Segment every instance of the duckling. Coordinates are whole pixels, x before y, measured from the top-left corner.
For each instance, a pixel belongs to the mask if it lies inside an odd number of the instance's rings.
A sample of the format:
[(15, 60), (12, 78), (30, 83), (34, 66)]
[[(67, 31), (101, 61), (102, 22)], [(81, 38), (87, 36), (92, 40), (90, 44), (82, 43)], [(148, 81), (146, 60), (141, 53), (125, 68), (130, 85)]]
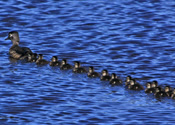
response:
[(64, 58), (61, 62), (60, 68), (61, 70), (65, 70), (72, 69), (72, 66), (69, 64), (67, 64), (67, 60), (65, 59)]
[(130, 82), (132, 78), (131, 76), (127, 76), (126, 79), (125, 85), (127, 86), (130, 85)]
[(49, 63), (47, 60), (43, 59), (43, 54), (39, 54), (39, 56), (37, 60), (36, 59), (36, 64), (39, 65), (44, 65)]
[(173, 99), (175, 99), (175, 87), (172, 92), (171, 97)]
[(155, 93), (156, 91), (156, 87), (158, 87), (158, 83), (155, 79), (151, 84), (151, 89), (152, 93)]
[(99, 77), (100, 77), (100, 74), (94, 71), (94, 67), (92, 66), (89, 67), (88, 77), (94, 78)]
[(103, 71), (102, 69), (102, 74), (100, 79), (103, 81), (110, 81), (111, 77), (112, 76), (109, 76), (108, 72), (105, 68)]
[(59, 62), (57, 56), (53, 56), (50, 63), (48, 64), (51, 66), (60, 66), (61, 64), (61, 62)]
[(13, 44), (9, 50), (9, 53), (10, 57), (14, 58), (15, 59), (27, 59), (28, 55), (28, 54), (32, 54), (32, 52), (29, 48), (25, 47), (20, 47), (19, 44), (20, 38), (19, 40), (19, 35), (17, 31), (12, 31), (8, 33), (8, 37), (4, 40), (11, 40)]
[(167, 97), (168, 95), (163, 91), (162, 91), (161, 87), (156, 87), (156, 91), (154, 95), (156, 98)]
[(33, 54), (28, 53), (28, 62), (36, 62), (37, 58), (37, 54), (35, 53), (31, 53)]
[(115, 73), (112, 73), (111, 75), (110, 84), (113, 85), (122, 85), (122, 81), (119, 79)]
[(32, 56), (32, 62), (36, 62), (37, 58), (37, 53), (33, 53)]
[(130, 85), (128, 85), (128, 89), (133, 90), (144, 90), (144, 87), (138, 83), (136, 83), (135, 79), (133, 79), (130, 81)]
[(80, 62), (79, 61), (75, 61), (74, 64), (73, 72), (76, 73), (87, 73), (87, 70), (84, 68), (80, 66)]
[(165, 89), (164, 90), (168, 97), (172, 97), (171, 96), (173, 93), (173, 91), (172, 91), (170, 86), (165, 86)]
[(146, 85), (145, 93), (154, 93), (154, 90), (151, 86), (151, 82), (147, 82)]

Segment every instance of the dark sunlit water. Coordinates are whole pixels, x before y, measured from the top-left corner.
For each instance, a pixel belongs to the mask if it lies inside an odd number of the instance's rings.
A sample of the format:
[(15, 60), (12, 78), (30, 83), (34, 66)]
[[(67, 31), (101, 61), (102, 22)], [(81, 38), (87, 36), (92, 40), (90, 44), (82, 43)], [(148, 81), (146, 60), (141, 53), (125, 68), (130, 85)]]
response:
[(12, 42), (4, 40), (9, 32), (16, 29), (20, 35), (20, 45), (30, 47), (34, 52), (44, 54), (45, 59), (50, 60), (52, 56), (58, 56), (59, 60), (66, 58), (71, 65), (75, 61), (81, 61), (83, 67), (94, 66), (99, 73), (103, 69), (108, 69), (110, 73), (114, 72), (124, 81), (127, 75), (133, 76), (140, 83), (145, 86), (145, 82), (156, 80), (162, 85), (168, 84), (175, 88), (175, 1), (171, 0), (147, 0), (147, 2), (142, 2), (142, 0), (114, 0), (72, 1), (63, 0), (59, 1), (50, 0), (26, 1), (20, 0), (16, 1), (10, 0), (6, 1), (4, 0), (0, 2), (0, 25), (1, 29), (0, 70), (0, 125), (6, 125), (27, 124), (31, 125), (38, 124), (135, 124), (171, 124), (175, 123), (174, 114), (175, 106), (175, 101), (170, 99), (163, 99), (160, 101), (156, 100), (152, 95), (145, 94), (144, 91), (136, 92), (126, 90), (124, 86), (112, 87), (107, 82), (103, 82), (98, 79), (90, 79), (84, 74), (75, 74), (70, 71), (60, 71), (59, 68), (52, 68), (48, 66), (39, 67), (32, 63), (16, 62), (9, 60), (8, 51)]

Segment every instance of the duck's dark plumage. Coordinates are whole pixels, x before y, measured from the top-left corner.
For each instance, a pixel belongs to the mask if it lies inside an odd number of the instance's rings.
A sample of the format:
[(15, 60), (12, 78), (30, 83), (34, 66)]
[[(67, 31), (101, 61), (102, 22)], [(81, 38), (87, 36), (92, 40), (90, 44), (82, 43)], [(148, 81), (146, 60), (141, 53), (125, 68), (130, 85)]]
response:
[(138, 83), (136, 83), (135, 79), (133, 79), (130, 81), (130, 85), (128, 85), (128, 89), (133, 90), (144, 90), (144, 87)]
[(170, 86), (165, 86), (165, 89), (164, 90), (168, 97), (172, 97), (171, 96), (173, 93), (173, 91), (172, 91)]
[(92, 66), (90, 66), (89, 68), (88, 75), (87, 73), (88, 77), (94, 78), (99, 77), (100, 77), (100, 74), (94, 71), (94, 67)]
[(45, 65), (49, 63), (47, 60), (43, 59), (43, 54), (39, 54), (39, 56), (37, 60), (36, 59), (36, 64), (39, 65)]
[(60, 66), (61, 64), (60, 60), (59, 62), (57, 56), (53, 56), (50, 63), (48, 64), (51, 66)]
[(60, 70), (61, 68), (61, 70), (65, 70), (72, 69), (72, 66), (69, 64), (68, 64), (66, 59), (63, 59), (61, 62)]
[(167, 97), (168, 95), (163, 91), (162, 91), (161, 87), (156, 87), (156, 91), (154, 95), (155, 95), (155, 98)]
[(152, 88), (151, 87), (151, 82), (147, 82), (146, 85), (145, 93), (154, 93), (154, 89)]
[(111, 74), (110, 84), (113, 85), (122, 85), (122, 81), (118, 78), (117, 79), (117, 75), (114, 73)]
[(73, 72), (76, 73), (87, 73), (87, 70), (85, 68), (80, 66), (80, 62), (79, 61), (75, 61), (74, 64)]
[(126, 79), (126, 83), (125, 81), (126, 88), (129, 84), (130, 86), (130, 82), (132, 78), (131, 76), (127, 76)]
[(156, 87), (158, 87), (158, 83), (155, 79), (151, 84), (151, 89), (150, 90), (152, 93), (156, 93)]
[(37, 58), (37, 54), (35, 53), (31, 53), (33, 54), (28, 54), (28, 60), (26, 61), (31, 62), (36, 62)]
[(110, 81), (111, 77), (108, 73), (109, 72), (105, 69), (103, 70), (102, 71), (101, 78), (99, 78), (103, 81)]

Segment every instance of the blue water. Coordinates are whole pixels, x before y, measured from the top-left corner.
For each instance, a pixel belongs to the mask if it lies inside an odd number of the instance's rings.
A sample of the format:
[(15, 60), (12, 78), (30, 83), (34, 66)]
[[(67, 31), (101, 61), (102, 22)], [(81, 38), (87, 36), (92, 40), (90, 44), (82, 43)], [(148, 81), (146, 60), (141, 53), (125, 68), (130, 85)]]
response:
[(60, 71), (59, 68), (53, 68), (49, 66), (36, 66), (36, 64), (10, 60), (8, 56), (8, 51), (12, 43), (4, 40), (10, 31), (17, 30), (20, 36), (20, 45), (28, 47), (34, 52), (44, 54), (45, 59), (50, 60), (52, 56), (58, 56), (60, 61), (64, 58), (68, 59), (68, 63), (73, 65), (73, 61), (81, 61), (83, 67), (94, 66), (96, 71), (101, 72), (102, 69), (108, 69), (110, 73), (115, 73), (124, 81), (127, 75), (131, 75), (132, 77), (136, 78), (139, 83), (145, 86), (145, 82), (156, 80), (163, 86), (167, 84), (174, 88), (175, 76), (175, 1), (171, 0), (147, 0), (145, 3), (140, 0), (98, 0), (88, 1), (74, 0), (70, 1), (64, 0), (57, 1), (51, 0), (24, 1), (20, 0), (15, 1), (11, 0), (6, 1), (2, 0), (0, 3), (0, 26), (1, 30), (0, 37), (0, 42), (1, 46), (0, 51), (0, 119), (0, 125), (11, 125), (60, 124), (105, 124), (171, 124), (175, 123), (174, 113), (175, 107), (175, 101), (170, 99), (157, 100), (151, 95), (144, 94), (144, 91), (138, 92), (128, 91), (122, 86), (114, 87), (110, 86), (108, 82), (103, 82), (98, 79), (90, 79), (84, 74), (74, 74), (71, 70), (67, 71)]

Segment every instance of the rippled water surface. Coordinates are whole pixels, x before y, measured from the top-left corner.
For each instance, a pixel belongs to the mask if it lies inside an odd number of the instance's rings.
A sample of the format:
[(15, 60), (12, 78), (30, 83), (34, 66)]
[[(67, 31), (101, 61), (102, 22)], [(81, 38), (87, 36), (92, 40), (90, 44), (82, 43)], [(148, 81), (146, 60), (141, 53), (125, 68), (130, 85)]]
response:
[(44, 54), (45, 59), (50, 60), (52, 56), (56, 55), (60, 60), (66, 58), (71, 65), (75, 61), (81, 61), (83, 67), (94, 66), (99, 73), (103, 69), (108, 69), (110, 73), (114, 72), (124, 81), (128, 74), (136, 78), (138, 82), (145, 86), (146, 81), (157, 80), (162, 86), (166, 84), (175, 87), (175, 5), (175, 1), (171, 0), (147, 0), (147, 2), (142, 2), (142, 0), (98, 0), (88, 1), (74, 0), (70, 1), (64, 0), (48, 0), (26, 1), (20, 0), (16, 1), (10, 0), (7, 1), (3, 0), (0, 3), (0, 25), (1, 29), (0, 70), (0, 124), (4, 125), (27, 124), (31, 125), (36, 124), (133, 124), (171, 124), (175, 123), (174, 113), (175, 107), (175, 101), (170, 99), (163, 99), (160, 101), (156, 100), (152, 95), (145, 94), (144, 91), (136, 92), (126, 90), (124, 86), (112, 87), (107, 82), (103, 82), (98, 79), (90, 79), (84, 74), (74, 74), (71, 70), (67, 71), (62, 71), (58, 68), (52, 68), (49, 66), (37, 66), (33, 63), (27, 63), (19, 61), (15, 62), (9, 59), (8, 52), (12, 42), (4, 40), (9, 32), (13, 30), (18, 30), (20, 37), (20, 45), (30, 47), (34, 52)]

